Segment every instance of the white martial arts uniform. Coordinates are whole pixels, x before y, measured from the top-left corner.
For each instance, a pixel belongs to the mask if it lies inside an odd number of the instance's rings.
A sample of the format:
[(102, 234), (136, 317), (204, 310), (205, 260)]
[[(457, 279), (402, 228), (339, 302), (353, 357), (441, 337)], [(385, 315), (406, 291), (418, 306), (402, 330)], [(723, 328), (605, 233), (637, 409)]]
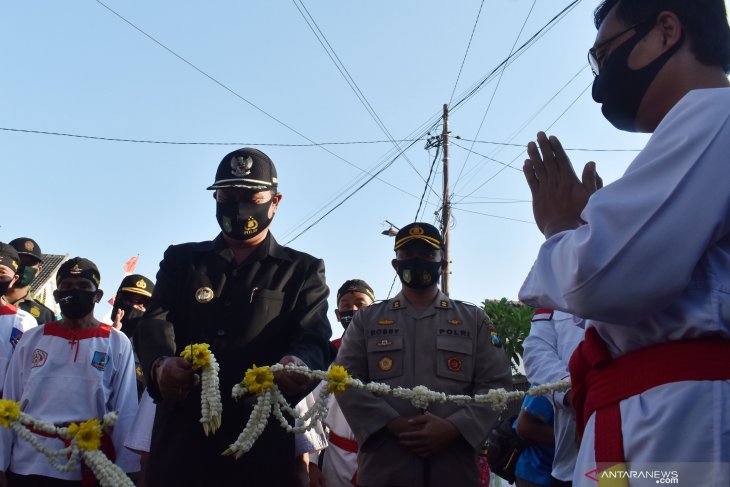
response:
[[(323, 460), (322, 472), (326, 482), (327, 487), (351, 487), (354, 485), (352, 481), (357, 469), (357, 453), (349, 451), (335, 444), (330, 436), (330, 443)], [(326, 425), (329, 427), (330, 432), (355, 444), (356, 444), (356, 439), (339, 406), (336, 399), (336, 394), (331, 394), (328, 399), (328, 413), (325, 420)]]
[(33, 316), (11, 304), (0, 305), (0, 393), (2, 393), (4, 386), (4, 381), (8, 365), (18, 342), (24, 333), (28, 330), (37, 326), (37, 322)]
[(131, 426), (124, 443), (125, 447), (135, 452), (145, 452), (149, 453), (154, 419), (156, 412), (156, 405), (146, 389), (145, 389), (140, 399), (137, 413)]
[[(7, 372), (4, 395), (6, 399), (20, 401), (21, 410), (35, 418), (62, 425), (94, 418), (101, 419), (107, 412), (118, 411), (119, 417), (111, 434), (116, 454), (116, 462), (125, 472), (139, 471), (139, 456), (123, 447), (125, 437), (135, 416), (137, 408), (137, 397), (134, 360), (130, 341), (124, 334), (107, 325), (78, 330), (70, 330), (59, 326), (57, 321), (27, 331), (16, 349)], [(47, 459), (27, 442), (18, 438), (8, 430), (4, 430), (0, 441), (0, 470), (10, 470), (19, 475), (39, 475), (69, 480), (81, 480), (81, 469), (77, 467), (67, 473), (61, 473), (48, 464)], [(38, 440), (52, 450), (62, 449), (64, 443), (60, 439), (38, 436)]]
[[(530, 384), (537, 385), (558, 382), (569, 378), (568, 363), (575, 349), (582, 340), (584, 333), (584, 321), (567, 313), (548, 309), (537, 309), (532, 321), (530, 332), (523, 345), (524, 349), (523, 357), (526, 374)], [(565, 392), (555, 392), (549, 396), (553, 404), (554, 414), (553, 424), (555, 439), (555, 452), (551, 476), (562, 481), (572, 481), (577, 454), (575, 417), (572, 409), (563, 403)]]
[[(730, 338), (730, 186), (726, 183), (730, 168), (730, 88), (693, 90), (681, 99), (662, 120), (643, 151), (636, 157), (622, 178), (593, 194), (580, 217), (587, 223), (579, 228), (554, 235), (544, 243), (519, 295), (522, 301), (534, 307), (556, 308), (590, 320), (586, 327), (594, 327), (614, 357), (655, 344), (702, 337)], [(730, 457), (730, 380), (676, 382), (660, 385), (620, 402), (625, 459), (634, 467), (661, 461), (660, 468), (678, 470), (680, 485), (727, 486)], [(586, 474), (594, 468), (594, 414), (587, 423), (575, 471), (574, 486), (596, 485)], [(643, 479), (630, 485), (656, 485), (656, 479)]]

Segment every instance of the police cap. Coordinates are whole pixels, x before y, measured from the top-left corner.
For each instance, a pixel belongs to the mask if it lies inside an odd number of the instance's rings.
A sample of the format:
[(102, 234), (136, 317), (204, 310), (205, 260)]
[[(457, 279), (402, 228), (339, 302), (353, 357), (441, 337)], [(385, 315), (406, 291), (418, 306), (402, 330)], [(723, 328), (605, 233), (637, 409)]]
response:
[(154, 289), (154, 283), (149, 279), (139, 274), (132, 274), (127, 276), (123, 279), (117, 292), (126, 292), (138, 294), (147, 297), (151, 297)]
[(260, 191), (271, 189), (275, 190), (278, 184), (276, 169), (272, 160), (265, 153), (253, 148), (242, 148), (227, 154), (220, 163), (217, 170), (214, 184), (206, 189), (213, 190), (221, 188), (239, 188)]
[(26, 237), (21, 237), (13, 240), (8, 243), (21, 255), (29, 256), (35, 258), (39, 262), (43, 262), (42, 253), (40, 248), (36, 241), (30, 238)]
[(419, 222), (415, 222), (401, 228), (396, 235), (394, 248), (396, 251), (408, 243), (415, 240), (422, 240), (434, 248), (441, 249), (444, 247), (443, 240), (441, 234), (434, 226), (427, 223)]

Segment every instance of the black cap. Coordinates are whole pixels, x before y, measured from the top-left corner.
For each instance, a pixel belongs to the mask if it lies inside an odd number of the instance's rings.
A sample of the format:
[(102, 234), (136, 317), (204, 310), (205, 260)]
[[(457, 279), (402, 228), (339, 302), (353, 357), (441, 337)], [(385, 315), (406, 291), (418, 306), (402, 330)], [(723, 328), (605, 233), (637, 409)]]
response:
[(91, 280), (98, 287), (100, 283), (100, 274), (96, 265), (91, 261), (87, 259), (79, 257), (75, 257), (63, 263), (57, 271), (56, 280), (57, 286), (63, 279), (70, 278), (79, 277)]
[(441, 234), (434, 226), (427, 223), (419, 222), (415, 222), (401, 228), (396, 235), (394, 249), (398, 250), (406, 244), (414, 240), (421, 240), (438, 249), (442, 249), (444, 246)]
[(20, 265), (20, 259), (18, 254), (14, 247), (8, 244), (0, 242), (0, 264), (9, 268), (14, 272), (17, 273)]
[(337, 302), (338, 304), (342, 296), (348, 293), (358, 292), (363, 293), (367, 295), (375, 302), (375, 296), (373, 291), (370, 285), (363, 280), (357, 279), (352, 279), (347, 281), (337, 290)]
[(117, 292), (127, 292), (139, 294), (150, 298), (154, 289), (154, 284), (150, 279), (138, 274), (132, 274), (127, 276), (123, 279)]
[(230, 187), (260, 191), (277, 188), (278, 182), (276, 169), (272, 160), (265, 153), (253, 148), (242, 148), (227, 154), (219, 164), (214, 184), (206, 189), (211, 190)]
[(18, 253), (18, 254), (30, 256), (36, 259), (40, 262), (43, 262), (42, 253), (40, 248), (36, 241), (30, 238), (26, 237), (21, 237), (13, 240), (9, 242), (9, 245), (13, 246)]

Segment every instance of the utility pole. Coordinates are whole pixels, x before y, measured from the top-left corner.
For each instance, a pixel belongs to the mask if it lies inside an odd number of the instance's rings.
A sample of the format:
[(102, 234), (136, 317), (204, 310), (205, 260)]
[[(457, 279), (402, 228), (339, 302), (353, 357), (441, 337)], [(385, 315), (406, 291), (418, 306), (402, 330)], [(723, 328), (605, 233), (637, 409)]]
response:
[(443, 195), (442, 218), (444, 246), (444, 258), (447, 262), (447, 266), (442, 275), (442, 290), (448, 297), (449, 293), (450, 257), (449, 250), (450, 200), (448, 186), (448, 157), (449, 151), (448, 136), (449, 132), (448, 127), (448, 104), (443, 104), (443, 130), (442, 134), (443, 154)]

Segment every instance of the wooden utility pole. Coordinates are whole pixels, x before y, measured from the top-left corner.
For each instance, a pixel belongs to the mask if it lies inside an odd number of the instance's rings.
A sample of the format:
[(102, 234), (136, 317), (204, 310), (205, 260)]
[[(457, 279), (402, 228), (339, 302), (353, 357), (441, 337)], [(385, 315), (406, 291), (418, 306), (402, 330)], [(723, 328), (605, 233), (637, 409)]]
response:
[(442, 290), (448, 297), (449, 293), (450, 257), (449, 250), (450, 200), (448, 186), (448, 161), (449, 149), (448, 138), (449, 134), (448, 125), (448, 104), (443, 104), (443, 130), (442, 134), (443, 154), (443, 197), (442, 218), (444, 246), (444, 257), (447, 263), (446, 269), (444, 269), (442, 277)]

